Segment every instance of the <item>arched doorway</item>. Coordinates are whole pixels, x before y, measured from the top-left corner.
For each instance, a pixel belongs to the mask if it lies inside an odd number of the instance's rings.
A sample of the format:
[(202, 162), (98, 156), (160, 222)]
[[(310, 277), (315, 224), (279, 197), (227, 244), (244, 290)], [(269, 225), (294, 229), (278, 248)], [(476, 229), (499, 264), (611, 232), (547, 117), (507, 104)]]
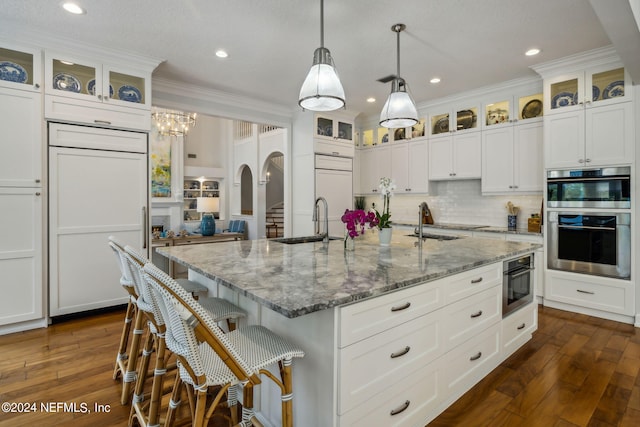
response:
[(284, 237), (284, 228), (285, 224), (284, 219), (284, 157), (283, 153), (279, 152), (273, 152), (267, 158), (263, 166), (263, 181), (265, 185), (265, 195), (264, 199), (265, 203), (263, 211), (265, 214), (265, 235), (267, 238), (280, 237)]

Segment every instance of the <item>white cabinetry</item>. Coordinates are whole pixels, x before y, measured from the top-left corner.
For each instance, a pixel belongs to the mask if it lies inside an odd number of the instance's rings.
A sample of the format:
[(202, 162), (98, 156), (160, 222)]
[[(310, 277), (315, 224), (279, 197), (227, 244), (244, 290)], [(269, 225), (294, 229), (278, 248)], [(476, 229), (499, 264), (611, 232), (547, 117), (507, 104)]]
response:
[(379, 193), (380, 177), (392, 177), (391, 145), (387, 145), (359, 150), (360, 160), (360, 191), (363, 193)]
[(320, 115), (316, 114), (314, 118), (314, 149), (316, 153), (335, 155), (350, 157), (354, 157), (354, 131), (353, 120), (350, 118), (342, 117), (336, 113), (331, 115)]
[[(423, 284), (380, 297), (338, 308), (338, 426), (394, 425), (399, 426), (425, 425), (442, 410), (470, 388), (503, 360), (502, 343), (502, 263), (495, 263), (439, 280)], [(535, 326), (528, 321), (526, 328), (512, 332), (510, 325), (503, 327), (508, 332), (509, 344), (504, 346), (510, 351), (530, 338)], [(529, 315), (534, 309), (535, 303), (515, 313), (526, 310)]]
[[(341, 220), (345, 210), (353, 208), (353, 194), (352, 165), (353, 159), (342, 157), (320, 155), (316, 155), (315, 164), (315, 197), (324, 197), (328, 205), (328, 212), (329, 236), (344, 237), (345, 227)], [(320, 219), (324, 215), (320, 205)]]
[(631, 80), (615, 53), (607, 50), (602, 50), (571, 61), (560, 61), (535, 67), (544, 79), (545, 121), (545, 168), (566, 168), (630, 164), (634, 156), (634, 130)]
[(113, 64), (69, 54), (47, 51), (45, 57), (45, 118), (108, 127), (149, 131), (151, 122), (151, 73), (157, 63), (136, 62), (130, 59), (122, 62), (130, 65)]
[(483, 193), (542, 192), (543, 182), (543, 163), (542, 159), (543, 127), (541, 122), (511, 125), (484, 131), (482, 137), (482, 180), (481, 187)]
[(428, 192), (428, 150), (427, 141), (424, 137), (417, 139), (413, 139), (407, 142), (395, 142), (391, 144), (391, 174), (388, 175), (394, 179), (397, 193), (411, 193), (415, 194)]
[[(43, 249), (42, 245), (43, 215), (42, 176), (43, 172), (41, 98), (39, 83), (40, 73), (40, 52), (33, 50), (12, 50), (0, 48), (0, 59), (18, 65), (14, 81), (0, 80), (0, 150), (0, 236), (0, 269), (2, 276), (0, 291), (3, 296), (0, 306), (0, 326), (43, 319)], [(6, 331), (25, 329), (19, 326), (11, 326)]]
[(599, 166), (629, 164), (633, 161), (633, 143), (634, 139), (633, 106), (632, 102), (622, 102), (617, 104), (596, 107), (592, 106), (586, 107), (582, 110), (549, 115), (545, 119), (545, 167), (550, 168), (559, 168)]
[(428, 155), (429, 163), (428, 172), (430, 180), (472, 179), (481, 177), (481, 134), (478, 130), (474, 132), (459, 133), (436, 137), (429, 139), (429, 146)]

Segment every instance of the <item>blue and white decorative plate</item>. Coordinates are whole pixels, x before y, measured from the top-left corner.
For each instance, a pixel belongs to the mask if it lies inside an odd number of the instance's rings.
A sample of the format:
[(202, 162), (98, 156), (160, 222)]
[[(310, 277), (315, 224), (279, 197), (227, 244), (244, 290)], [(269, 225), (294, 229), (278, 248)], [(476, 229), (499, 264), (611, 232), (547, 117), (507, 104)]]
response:
[(2, 61), (0, 64), (0, 80), (2, 80), (19, 83), (25, 83), (28, 78), (28, 73), (23, 67), (18, 64), (8, 61)]
[(556, 95), (552, 98), (551, 105), (552, 109), (575, 105), (574, 98), (574, 94), (569, 92), (561, 92)]
[(122, 85), (118, 90), (118, 96), (120, 100), (129, 102), (140, 103), (142, 100), (142, 95), (139, 89), (134, 86), (130, 85)]
[(600, 90), (596, 85), (592, 86), (592, 97), (593, 95), (592, 101), (597, 101), (600, 95)]
[(70, 74), (64, 73), (60, 73), (55, 75), (53, 79), (53, 85), (54, 89), (73, 92), (78, 93), (81, 91), (81, 84), (80, 80), (76, 77)]
[[(95, 79), (91, 79), (88, 83), (86, 88), (87, 92), (91, 95), (95, 95)], [(109, 98), (113, 98), (114, 93), (114, 89), (112, 85), (109, 85)]]
[(625, 88), (624, 81), (614, 81), (605, 88), (603, 92), (603, 99), (611, 99), (609, 98), (624, 96), (624, 90)]

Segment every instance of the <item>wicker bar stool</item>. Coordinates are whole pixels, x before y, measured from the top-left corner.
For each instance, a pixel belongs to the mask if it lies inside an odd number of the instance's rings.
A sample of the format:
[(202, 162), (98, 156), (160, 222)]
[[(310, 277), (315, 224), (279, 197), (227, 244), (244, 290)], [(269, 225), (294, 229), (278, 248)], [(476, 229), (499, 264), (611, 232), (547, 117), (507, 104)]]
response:
[[(143, 348), (142, 355), (139, 365), (130, 419), (130, 426), (135, 418), (141, 426), (154, 426), (159, 425), (163, 383), (167, 369), (172, 368), (166, 363), (169, 355), (166, 351), (165, 336), (166, 326), (153, 297), (152, 292), (143, 276), (142, 268), (146, 264), (153, 265), (147, 259), (130, 246), (125, 246), (125, 261), (133, 279), (134, 286), (138, 291), (139, 296), (137, 302), (138, 308), (147, 318), (150, 332)], [(216, 322), (232, 319), (235, 321), (246, 314), (243, 310), (226, 300), (219, 298), (200, 298), (200, 303)], [(150, 398), (145, 402), (144, 389), (147, 378), (147, 370), (155, 347), (156, 358)], [(177, 284), (185, 292), (190, 294), (182, 285)], [(169, 403), (177, 406), (178, 402)]]
[[(253, 387), (261, 383), (260, 374), (265, 375), (276, 383), (281, 390), (282, 410), (282, 426), (289, 427), (293, 426), (292, 397), (292, 358), (305, 356), (303, 351), (262, 326), (243, 326), (226, 334), (222, 333), (209, 313), (171, 278), (152, 264), (144, 266), (145, 278), (157, 295), (156, 300), (167, 325), (166, 340), (167, 346), (177, 355), (180, 377), (176, 381), (172, 399), (179, 393), (181, 380), (187, 387), (191, 407), (192, 425), (198, 427), (206, 425), (225, 395), (232, 410), (232, 418), (235, 422), (235, 389), (243, 384), (243, 398), (242, 419), (238, 426), (262, 425), (257, 421), (253, 408)], [(266, 368), (275, 364), (279, 366), (280, 380)], [(166, 420), (173, 420), (173, 409), (170, 405)], [(214, 397), (207, 400), (208, 392)]]
[(117, 353), (113, 375), (113, 380), (117, 379), (119, 375), (122, 375), (122, 380), (121, 403), (124, 405), (128, 403), (130, 398), (130, 390), (135, 380), (136, 374), (135, 370), (139, 351), (140, 342), (143, 332), (143, 317), (138, 315), (137, 301), (138, 297), (138, 293), (135, 288), (130, 270), (126, 264), (124, 249), (126, 245), (113, 236), (108, 236), (108, 243), (116, 256), (118, 266), (121, 273), (120, 283), (129, 295), (123, 328)]

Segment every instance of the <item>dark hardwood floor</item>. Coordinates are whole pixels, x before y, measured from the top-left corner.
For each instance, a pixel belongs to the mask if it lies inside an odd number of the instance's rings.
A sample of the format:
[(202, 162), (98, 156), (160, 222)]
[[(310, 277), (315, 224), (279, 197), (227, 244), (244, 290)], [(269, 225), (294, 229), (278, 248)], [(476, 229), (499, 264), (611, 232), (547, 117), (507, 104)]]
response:
[[(532, 340), (434, 420), (429, 426), (633, 426), (640, 427), (640, 330), (628, 325), (548, 308), (539, 308), (539, 328)], [(113, 364), (122, 326), (123, 311), (67, 321), (44, 329), (0, 336), (0, 402), (14, 404), (13, 409), (22, 409), (22, 413), (0, 412), (0, 427), (35, 426), (126, 426), (130, 407), (119, 405), (120, 382), (112, 379)], [(42, 412), (40, 402), (63, 402), (76, 404), (80, 412), (86, 404), (91, 413), (72, 412), (61, 407), (59, 412)], [(38, 411), (27, 412), (17, 404), (35, 404)], [(109, 412), (94, 412), (96, 404), (109, 408)]]

